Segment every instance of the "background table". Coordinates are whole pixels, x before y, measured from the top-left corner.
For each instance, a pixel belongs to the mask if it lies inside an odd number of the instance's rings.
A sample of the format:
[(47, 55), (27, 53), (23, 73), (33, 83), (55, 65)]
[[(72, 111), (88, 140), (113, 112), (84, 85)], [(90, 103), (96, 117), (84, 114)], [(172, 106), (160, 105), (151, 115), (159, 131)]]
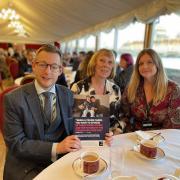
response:
[[(137, 142), (137, 137), (135, 132), (131, 133), (124, 134), (118, 135), (114, 137), (114, 142), (112, 147), (112, 155), (111, 153), (112, 161), (112, 168), (116, 169), (123, 175), (137, 176), (138, 180), (151, 180), (155, 176), (162, 174), (173, 174), (176, 168), (180, 168), (180, 130), (172, 129), (166, 130), (160, 130), (165, 139), (165, 141), (160, 144), (160, 148), (162, 148), (166, 155), (163, 159), (157, 160), (147, 160), (140, 157), (134, 152), (130, 150)], [(110, 148), (108, 147), (95, 148), (91, 147), (85, 147), (77, 152), (69, 153), (49, 166), (36, 177), (35, 180), (50, 180), (48, 179), (57, 180), (77, 180), (81, 178), (76, 175), (73, 170), (72, 165), (73, 161), (78, 157), (79, 157), (82, 152), (87, 151), (95, 151), (99, 153), (103, 159), (105, 159), (109, 165), (110, 153)], [(109, 171), (106, 171), (103, 175), (95, 179), (102, 180), (107, 179)]]
[(20, 85), (21, 82), (24, 77), (24, 76), (20, 77), (17, 77), (19, 78), (15, 79), (14, 83), (17, 85)]
[(68, 86), (70, 87), (70, 85), (73, 81), (74, 83), (74, 79), (75, 77), (76, 71), (72, 71), (72, 67), (65, 67), (64, 66), (63, 71), (65, 75)]

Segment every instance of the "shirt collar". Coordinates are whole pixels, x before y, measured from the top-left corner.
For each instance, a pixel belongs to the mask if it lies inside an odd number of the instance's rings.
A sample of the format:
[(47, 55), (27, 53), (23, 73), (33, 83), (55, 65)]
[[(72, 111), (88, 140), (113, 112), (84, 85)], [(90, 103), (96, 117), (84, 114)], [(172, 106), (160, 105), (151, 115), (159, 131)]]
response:
[(42, 94), (42, 93), (47, 91), (53, 93), (54, 95), (56, 91), (55, 90), (55, 85), (53, 85), (53, 86), (48, 89), (50, 90), (45, 90), (41, 87), (37, 81), (36, 79), (35, 82), (35, 87), (38, 95)]

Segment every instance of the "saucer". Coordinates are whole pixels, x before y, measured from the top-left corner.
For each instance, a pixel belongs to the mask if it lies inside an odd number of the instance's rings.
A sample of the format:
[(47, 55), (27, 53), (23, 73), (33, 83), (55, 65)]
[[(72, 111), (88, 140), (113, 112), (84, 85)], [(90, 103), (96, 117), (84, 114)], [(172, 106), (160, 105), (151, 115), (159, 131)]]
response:
[(99, 169), (96, 173), (92, 174), (88, 174), (84, 173), (82, 167), (80, 163), (81, 163), (80, 157), (76, 159), (75, 159), (72, 165), (72, 167), (76, 174), (81, 177), (96, 177), (101, 175), (106, 171), (108, 167), (107, 163), (104, 159), (100, 158), (100, 162), (99, 164), (100, 168)]
[[(155, 135), (159, 133), (154, 132), (150, 132), (140, 131), (136, 131), (137, 136), (138, 140), (147, 139), (149, 139)], [(165, 141), (165, 139), (161, 134), (156, 136), (152, 139), (157, 143), (158, 144)]]
[(138, 179), (134, 176), (115, 176), (117, 177), (113, 177), (112, 180), (136, 180)]
[(135, 145), (133, 149), (135, 151), (133, 152), (137, 152), (135, 153), (144, 159), (149, 160), (159, 160), (164, 158), (165, 157), (165, 153), (162, 149), (158, 147), (157, 150), (157, 155), (153, 158), (146, 157), (146, 156), (140, 153), (140, 145)]
[(180, 179), (172, 175), (164, 174), (165, 175), (161, 175), (153, 178), (152, 180), (178, 180)]

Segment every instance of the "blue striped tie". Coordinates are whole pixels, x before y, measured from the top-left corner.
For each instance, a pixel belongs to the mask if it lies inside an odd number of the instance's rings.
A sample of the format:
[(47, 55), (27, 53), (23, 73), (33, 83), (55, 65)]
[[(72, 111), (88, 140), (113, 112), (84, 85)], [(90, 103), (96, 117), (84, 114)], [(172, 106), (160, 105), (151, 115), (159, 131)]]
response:
[(43, 92), (44, 98), (44, 112), (45, 116), (49, 123), (51, 123), (51, 111), (52, 113), (51, 106), (51, 97), (52, 93), (50, 92)]

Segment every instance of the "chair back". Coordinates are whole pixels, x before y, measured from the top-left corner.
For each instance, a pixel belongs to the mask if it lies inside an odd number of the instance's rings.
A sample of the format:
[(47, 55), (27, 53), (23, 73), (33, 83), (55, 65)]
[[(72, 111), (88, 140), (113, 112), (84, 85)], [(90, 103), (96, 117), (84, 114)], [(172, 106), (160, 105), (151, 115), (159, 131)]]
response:
[(0, 71), (0, 87), (2, 91), (3, 89), (3, 83), (1, 73)]
[(11, 57), (7, 57), (6, 59), (6, 63), (8, 66), (13, 62), (17, 62), (17, 60), (16, 59)]
[(3, 133), (3, 117), (4, 113), (3, 102), (5, 94), (6, 94), (11, 91), (20, 86), (16, 85), (12, 85), (14, 86), (11, 86), (7, 88), (3, 91), (0, 93), (0, 129)]
[(24, 76), (20, 83), (20, 85), (24, 85), (24, 84), (32, 82), (35, 78), (35, 76), (33, 75), (28, 75)]
[(17, 61), (13, 61), (15, 62), (11, 62), (9, 65), (9, 70), (13, 79), (16, 79), (19, 75), (19, 62)]

